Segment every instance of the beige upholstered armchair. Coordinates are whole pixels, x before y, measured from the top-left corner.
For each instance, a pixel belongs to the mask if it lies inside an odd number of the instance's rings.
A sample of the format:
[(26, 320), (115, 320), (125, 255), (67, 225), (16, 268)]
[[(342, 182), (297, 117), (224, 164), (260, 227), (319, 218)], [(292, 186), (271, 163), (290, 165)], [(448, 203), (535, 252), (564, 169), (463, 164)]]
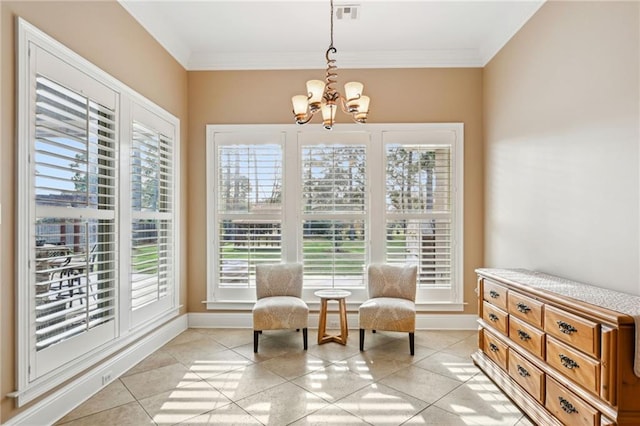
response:
[(417, 265), (396, 266), (385, 264), (373, 264), (368, 267), (368, 294), (369, 300), (365, 301), (359, 308), (360, 351), (364, 351), (364, 342), (365, 330), (380, 330), (402, 332), (409, 332), (409, 339), (410, 353), (414, 356), (415, 308)]
[(256, 265), (256, 283), (257, 301), (253, 309), (254, 347), (254, 352), (258, 352), (258, 336), (264, 330), (287, 329), (303, 329), (303, 348), (307, 350), (308, 305), (301, 299), (302, 292), (303, 274), (302, 264), (297, 263), (290, 264), (266, 264)]

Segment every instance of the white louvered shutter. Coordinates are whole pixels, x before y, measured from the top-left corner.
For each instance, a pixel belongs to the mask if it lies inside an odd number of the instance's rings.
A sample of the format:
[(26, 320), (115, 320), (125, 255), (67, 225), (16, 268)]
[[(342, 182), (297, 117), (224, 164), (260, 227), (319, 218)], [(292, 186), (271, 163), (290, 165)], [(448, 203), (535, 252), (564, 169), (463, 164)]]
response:
[(336, 287), (347, 288), (362, 287), (364, 283), (364, 267), (366, 260), (366, 239), (365, 224), (367, 211), (366, 206), (366, 149), (365, 145), (345, 144), (305, 144), (301, 146), (302, 216), (302, 257), (304, 265), (305, 287)]
[[(216, 237), (218, 242), (215, 259), (215, 274), (218, 287), (222, 289), (246, 289), (255, 287), (255, 265), (262, 263), (281, 263), (283, 250), (282, 241), (282, 178), (283, 156), (282, 145), (271, 143), (224, 144), (224, 136), (219, 136), (215, 149), (216, 199)], [(268, 141), (270, 137), (265, 134), (264, 139)]]
[(130, 158), (130, 176), (132, 212), (131, 235), (131, 309), (135, 312), (142, 308), (163, 300), (170, 305), (172, 300), (174, 280), (174, 255), (172, 248), (175, 242), (174, 230), (174, 138), (172, 132), (163, 133), (152, 125), (133, 120)]
[[(36, 349), (38, 361), (30, 376), (37, 377), (65, 362), (69, 348), (84, 346), (82, 342), (108, 340), (114, 336), (117, 247), (116, 220), (116, 200), (117, 188), (116, 111), (42, 75), (37, 75), (35, 81), (35, 115), (32, 154), (32, 197), (35, 207), (33, 263), (35, 267), (33, 276), (33, 345)], [(60, 345), (73, 340), (77, 341), (75, 345)]]
[(413, 263), (418, 265), (418, 287), (425, 289), (451, 288), (453, 266), (452, 201), (452, 157), (451, 147), (446, 145), (418, 144), (398, 144), (393, 143), (385, 145), (386, 165), (386, 262), (398, 264)]

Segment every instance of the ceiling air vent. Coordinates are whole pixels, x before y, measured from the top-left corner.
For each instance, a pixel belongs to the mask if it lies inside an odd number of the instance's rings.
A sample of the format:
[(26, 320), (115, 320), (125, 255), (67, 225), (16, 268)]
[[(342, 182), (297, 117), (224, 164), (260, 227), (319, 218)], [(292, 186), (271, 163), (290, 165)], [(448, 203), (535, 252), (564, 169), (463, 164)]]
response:
[(360, 5), (352, 4), (347, 5), (336, 5), (336, 20), (355, 20), (359, 18), (359, 13)]

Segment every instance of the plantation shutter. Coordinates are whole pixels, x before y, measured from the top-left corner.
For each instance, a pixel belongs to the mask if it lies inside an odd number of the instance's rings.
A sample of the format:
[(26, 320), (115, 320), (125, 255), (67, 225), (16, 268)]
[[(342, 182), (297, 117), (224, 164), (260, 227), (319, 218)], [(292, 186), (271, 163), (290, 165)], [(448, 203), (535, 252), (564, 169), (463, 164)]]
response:
[(117, 246), (116, 221), (116, 111), (44, 75), (37, 74), (35, 80), (35, 115), (32, 145), (32, 198), (35, 205), (34, 242), (32, 278), (33, 322), (32, 345), (36, 350), (35, 368), (30, 371), (32, 379), (42, 375), (86, 351), (86, 342), (106, 341), (114, 337)]
[(413, 263), (418, 265), (418, 287), (426, 289), (448, 289), (452, 287), (453, 265), (453, 234), (452, 157), (451, 146), (444, 144), (400, 144), (393, 143), (385, 145), (386, 159), (386, 262), (398, 264)]
[(174, 254), (172, 250), (175, 240), (173, 233), (174, 201), (175, 196), (173, 187), (174, 167), (174, 145), (173, 134), (165, 134), (146, 123), (134, 120), (132, 127), (132, 135), (130, 156), (130, 176), (132, 212), (131, 239), (131, 309), (135, 311), (164, 299), (170, 305), (173, 292), (173, 264)]
[(362, 287), (364, 283), (364, 267), (366, 260), (366, 238), (365, 234), (366, 200), (366, 145), (338, 144), (304, 144), (301, 148), (302, 214), (302, 238), (305, 287)]
[(280, 139), (280, 135), (261, 135), (254, 141), (249, 138), (248, 143), (226, 143), (224, 134), (216, 135), (215, 163), (216, 185), (216, 226), (217, 248), (215, 266), (215, 274), (219, 288), (255, 288), (255, 265), (262, 263), (281, 263), (283, 250), (282, 241), (282, 174), (283, 160), (282, 145), (267, 141)]

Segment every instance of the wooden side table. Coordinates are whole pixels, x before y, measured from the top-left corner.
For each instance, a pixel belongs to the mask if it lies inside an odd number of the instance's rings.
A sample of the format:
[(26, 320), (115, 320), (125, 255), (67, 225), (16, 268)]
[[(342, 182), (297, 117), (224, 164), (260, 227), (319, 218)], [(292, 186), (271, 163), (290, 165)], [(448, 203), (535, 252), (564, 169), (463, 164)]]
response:
[[(346, 307), (346, 297), (350, 296), (351, 292), (345, 290), (333, 289), (328, 289), (324, 290), (317, 290), (314, 294), (321, 299), (321, 307), (319, 315), (318, 340), (318, 344), (323, 344), (329, 342), (336, 342), (346, 346), (348, 334), (348, 329)], [(326, 334), (327, 311), (327, 305), (329, 300), (334, 300), (338, 302), (340, 319), (340, 335), (330, 335)]]

